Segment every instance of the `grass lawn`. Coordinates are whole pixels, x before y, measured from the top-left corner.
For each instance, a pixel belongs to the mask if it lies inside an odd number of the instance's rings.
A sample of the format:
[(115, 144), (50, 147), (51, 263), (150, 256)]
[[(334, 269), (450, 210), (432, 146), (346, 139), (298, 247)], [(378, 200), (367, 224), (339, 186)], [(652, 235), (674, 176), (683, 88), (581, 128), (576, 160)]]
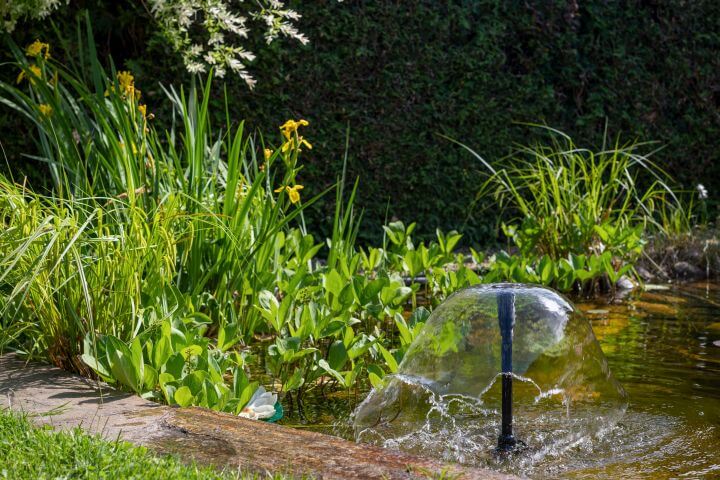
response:
[[(121, 479), (139, 478), (146, 479), (247, 479), (258, 477), (233, 471), (220, 472), (210, 468), (184, 464), (174, 457), (159, 457), (142, 447), (137, 447), (123, 441), (106, 441), (98, 436), (89, 435), (78, 428), (70, 432), (53, 430), (49, 427), (35, 427), (25, 418), (11, 412), (0, 410), (0, 479), (37, 479), (98, 478)], [(271, 478), (279, 479), (287, 477), (276, 476)]]

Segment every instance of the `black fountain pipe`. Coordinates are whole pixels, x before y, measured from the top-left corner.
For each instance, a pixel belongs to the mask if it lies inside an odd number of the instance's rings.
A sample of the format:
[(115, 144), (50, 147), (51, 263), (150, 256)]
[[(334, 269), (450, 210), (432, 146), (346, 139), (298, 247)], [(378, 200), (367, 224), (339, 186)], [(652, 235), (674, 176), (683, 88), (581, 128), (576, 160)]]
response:
[(502, 339), (501, 350), (502, 392), (502, 423), (501, 430), (498, 440), (497, 451), (501, 453), (512, 451), (517, 446), (517, 441), (513, 434), (512, 401), (512, 352), (513, 330), (515, 319), (515, 295), (511, 292), (499, 292), (497, 296), (498, 318)]

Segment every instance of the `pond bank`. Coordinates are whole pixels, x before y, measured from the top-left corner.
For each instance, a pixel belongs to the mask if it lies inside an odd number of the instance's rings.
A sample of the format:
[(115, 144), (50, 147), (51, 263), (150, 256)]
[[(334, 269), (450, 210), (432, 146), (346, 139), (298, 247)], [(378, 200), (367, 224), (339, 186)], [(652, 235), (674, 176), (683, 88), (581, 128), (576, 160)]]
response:
[(393, 479), (436, 478), (443, 472), (457, 478), (513, 479), (517, 478), (488, 470), (458, 466), (380, 448), (358, 444), (327, 435), (250, 420), (198, 408), (179, 409), (157, 404), (128, 393), (116, 391), (103, 384), (63, 371), (55, 367), (32, 363), (27, 364), (15, 355), (0, 356), (0, 394), (4, 408), (25, 412), (34, 423), (51, 425), (57, 428), (68, 429), (80, 426), (88, 432), (100, 434), (107, 439), (120, 439), (149, 448), (159, 454), (172, 454), (201, 463), (262, 473), (270, 471), (274, 473), (307, 474), (320, 478), (388, 478)]

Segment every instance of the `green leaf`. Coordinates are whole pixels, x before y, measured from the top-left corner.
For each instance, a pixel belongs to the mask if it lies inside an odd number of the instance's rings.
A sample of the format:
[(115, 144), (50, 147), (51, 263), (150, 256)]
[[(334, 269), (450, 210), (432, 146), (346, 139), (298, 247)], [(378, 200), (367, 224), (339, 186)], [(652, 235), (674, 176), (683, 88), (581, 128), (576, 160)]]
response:
[(157, 342), (154, 349), (153, 354), (153, 365), (157, 370), (162, 369), (168, 359), (173, 352), (172, 351), (170, 339), (164, 336), (162, 336)]
[(386, 375), (384, 371), (379, 365), (375, 364), (370, 364), (366, 366), (368, 373), (373, 373), (380, 378), (382, 378)]
[(164, 366), (164, 371), (171, 375), (176, 379), (181, 379), (183, 376), (183, 371), (185, 363), (185, 359), (180, 352), (176, 352), (170, 356)]
[(353, 285), (350, 283), (345, 286), (341, 291), (339, 298), (338, 298), (341, 305), (342, 305), (346, 308), (352, 305), (355, 299)]
[(195, 345), (190, 345), (180, 350), (180, 352), (185, 360), (186, 360), (194, 356), (198, 356), (202, 354), (203, 350), (202, 346), (193, 344)]
[(347, 326), (344, 333), (343, 338), (343, 342), (346, 349), (349, 348), (353, 341), (355, 337), (355, 333), (352, 327), (348, 326)]
[(184, 377), (182, 382), (183, 386), (187, 386), (194, 395), (198, 395), (202, 389), (203, 383), (208, 377), (208, 373), (200, 370), (197, 370)]
[(552, 259), (548, 255), (544, 255), (541, 259), (538, 268), (539, 273), (541, 282), (544, 285), (550, 285), (554, 278), (554, 265)]
[(99, 362), (96, 358), (91, 355), (85, 353), (81, 355), (82, 361), (94, 370), (103, 380), (110, 383), (113, 379), (111, 374), (106, 367), (106, 366)]
[(175, 379), (171, 374), (167, 373), (160, 373), (158, 377), (158, 381), (161, 386), (165, 385), (167, 383), (173, 382), (176, 380)]
[(325, 289), (331, 293), (336, 297), (340, 297), (339, 296), (345, 286), (345, 283), (340, 275), (337, 271), (333, 269), (324, 276), (324, 285)]
[(243, 369), (239, 367), (235, 367), (233, 374), (233, 392), (236, 397), (240, 397), (245, 388), (250, 384), (249, 380)]
[(174, 394), (174, 399), (176, 403), (182, 407), (187, 407), (193, 404), (194, 397), (190, 389), (186, 386), (182, 386), (176, 390)]
[(331, 368), (338, 370), (342, 369), (348, 359), (347, 351), (343, 342), (344, 341), (337, 340), (331, 344), (328, 353), (328, 362)]
[(345, 379), (340, 373), (335, 370), (331, 368), (327, 361), (322, 358), (318, 363), (319, 366), (329, 374), (335, 378), (341, 385), (345, 386)]
[(137, 393), (140, 393), (142, 379), (137, 376), (137, 371), (133, 363), (133, 356), (130, 350), (124, 343), (112, 336), (108, 336), (107, 356), (113, 378), (124, 386), (131, 389)]
[(304, 383), (303, 370), (298, 368), (294, 372), (292, 376), (284, 383), (283, 388), (286, 391), (293, 391), (301, 387)]
[(213, 382), (218, 383), (224, 383), (223, 373), (224, 373), (222, 369), (213, 355), (209, 350), (207, 353), (208, 373)]
[(390, 352), (378, 343), (377, 347), (380, 352), (385, 360), (386, 364), (388, 368), (391, 373), (396, 373), (398, 369), (398, 365), (397, 361)]
[(218, 410), (218, 406), (220, 400), (220, 396), (213, 382), (208, 379), (206, 379), (203, 384), (203, 390), (205, 402), (205, 407)]
[(402, 345), (408, 345), (413, 341), (413, 336), (404, 319), (401, 314), (397, 313), (394, 317), (395, 323), (397, 327), (399, 332)]
[(144, 360), (142, 347), (139, 337), (135, 337), (131, 344), (130, 348), (132, 357), (132, 363), (135, 370), (135, 377), (139, 383), (145, 379), (144, 370)]
[(373, 388), (377, 389), (378, 390), (382, 388), (384, 386), (383, 381), (379, 376), (372, 372), (370, 372), (368, 376), (370, 382)]
[(236, 323), (228, 323), (222, 322), (218, 330), (217, 345), (218, 349), (222, 352), (226, 351), (235, 344), (239, 341), (238, 332), (240, 326)]
[(154, 390), (154, 389), (158, 382), (158, 375), (157, 371), (150, 365), (144, 365), (144, 380), (143, 382), (145, 390)]
[(365, 334), (361, 334), (360, 336), (356, 337), (352, 344), (348, 350), (348, 357), (352, 360), (354, 360), (362, 355), (370, 349), (375, 342), (375, 339)]
[(592, 229), (596, 232), (603, 242), (608, 243), (610, 239), (610, 237), (607, 231), (602, 226), (598, 225), (594, 225)]
[(174, 395), (177, 390), (178, 386), (176, 382), (164, 382), (166, 383), (161, 382), (160, 387), (162, 393), (165, 399), (166, 403), (170, 404), (170, 405), (174, 404)]
[(259, 384), (256, 382), (252, 382), (245, 387), (238, 398), (238, 403), (236, 409), (236, 413), (240, 413), (250, 400), (255, 392), (258, 388)]

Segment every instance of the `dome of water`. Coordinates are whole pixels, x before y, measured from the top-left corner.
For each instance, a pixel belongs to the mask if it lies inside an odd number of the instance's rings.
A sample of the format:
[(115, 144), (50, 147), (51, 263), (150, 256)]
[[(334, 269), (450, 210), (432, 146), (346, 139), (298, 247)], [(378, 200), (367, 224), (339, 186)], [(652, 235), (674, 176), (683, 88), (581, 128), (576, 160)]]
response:
[[(385, 377), (383, 388), (373, 390), (355, 412), (354, 428), (357, 440), (426, 454), (457, 462), (476, 465), (492, 465), (498, 462), (513, 463), (517, 472), (549, 454), (557, 454), (603, 431), (616, 423), (627, 408), (627, 394), (612, 375), (589, 322), (566, 298), (547, 288), (512, 284), (500, 284), (470, 287), (455, 293), (434, 311), (404, 357), (397, 374)], [(501, 408), (503, 376), (512, 382), (513, 434), (528, 447), (516, 455), (500, 458), (494, 453), (501, 428)], [(499, 304), (506, 315), (508, 306), (513, 313), (511, 374), (501, 374), (503, 334), (498, 317)]]

